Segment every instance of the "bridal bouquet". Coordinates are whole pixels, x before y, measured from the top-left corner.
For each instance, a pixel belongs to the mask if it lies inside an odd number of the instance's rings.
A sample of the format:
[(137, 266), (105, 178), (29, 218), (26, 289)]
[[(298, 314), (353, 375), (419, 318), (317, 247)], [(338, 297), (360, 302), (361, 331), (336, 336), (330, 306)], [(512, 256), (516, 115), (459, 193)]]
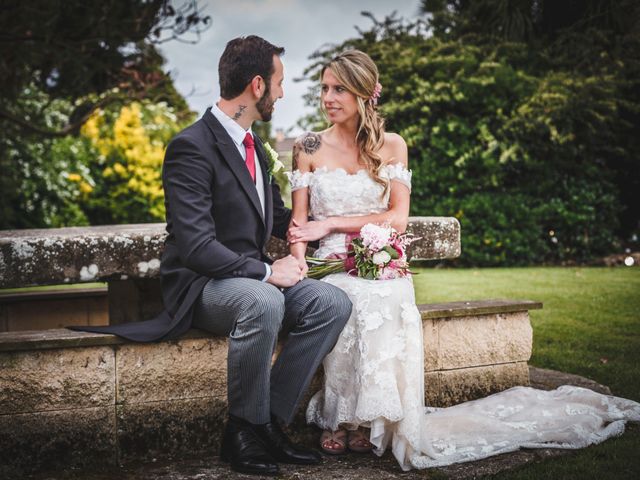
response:
[(307, 257), (307, 262), (310, 266), (307, 277), (318, 279), (330, 274), (345, 271), (352, 275), (371, 280), (384, 280), (398, 278), (413, 274), (410, 270), (406, 255), (406, 248), (418, 238), (408, 233), (399, 233), (391, 227), (372, 224), (367, 224), (362, 227), (358, 236), (347, 235), (347, 253), (340, 258), (321, 258)]

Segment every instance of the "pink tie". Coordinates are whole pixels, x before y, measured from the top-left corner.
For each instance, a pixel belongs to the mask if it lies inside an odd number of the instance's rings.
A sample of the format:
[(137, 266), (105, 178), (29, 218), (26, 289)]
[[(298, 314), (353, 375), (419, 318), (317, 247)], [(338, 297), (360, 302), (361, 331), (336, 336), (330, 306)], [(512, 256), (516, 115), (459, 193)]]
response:
[(243, 142), (246, 150), (246, 165), (253, 181), (255, 183), (256, 176), (255, 167), (255, 150), (254, 141), (251, 133), (247, 132), (247, 133)]

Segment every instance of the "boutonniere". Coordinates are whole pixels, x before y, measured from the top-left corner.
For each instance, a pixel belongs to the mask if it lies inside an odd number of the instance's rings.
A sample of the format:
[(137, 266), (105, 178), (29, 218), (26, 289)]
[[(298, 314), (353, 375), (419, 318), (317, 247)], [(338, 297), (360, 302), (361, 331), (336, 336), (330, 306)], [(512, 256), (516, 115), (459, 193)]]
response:
[(268, 181), (271, 182), (273, 175), (284, 167), (284, 164), (278, 159), (279, 155), (271, 146), (268, 142), (264, 143), (265, 150), (268, 160), (268, 166), (267, 170), (268, 176)]

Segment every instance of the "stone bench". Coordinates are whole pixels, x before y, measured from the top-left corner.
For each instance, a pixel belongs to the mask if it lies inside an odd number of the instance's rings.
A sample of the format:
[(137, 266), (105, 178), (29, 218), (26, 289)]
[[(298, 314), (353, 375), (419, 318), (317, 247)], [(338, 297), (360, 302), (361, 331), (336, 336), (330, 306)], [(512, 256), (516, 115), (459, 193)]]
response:
[[(217, 452), (226, 410), (226, 340), (194, 329), (179, 340), (152, 344), (132, 343), (115, 336), (55, 329), (40, 331), (7, 332), (0, 335), (0, 476), (36, 470), (116, 464), (193, 454), (198, 451)], [(424, 328), (425, 380), (426, 401), (429, 405), (444, 406), (496, 392), (510, 387), (529, 384), (527, 362), (531, 354), (531, 328), (527, 312), (542, 305), (528, 301), (494, 300), (420, 305)], [(315, 444), (317, 432), (306, 425), (301, 411), (291, 431), (298, 441)], [(309, 393), (318, 389), (323, 376), (317, 373)]]
[[(151, 344), (137, 344), (112, 336), (60, 329), (0, 332), (0, 477), (49, 469), (117, 464), (202, 451), (213, 452), (217, 448), (226, 409), (226, 340), (194, 329), (178, 340)], [(163, 224), (0, 232), (0, 289), (36, 285), (108, 281), (110, 323), (149, 318), (162, 308), (158, 292), (158, 266), (164, 238)], [(532, 301), (495, 300), (421, 305), (425, 351), (425, 400), (429, 405), (446, 406), (529, 382), (527, 362), (531, 355), (532, 335), (528, 311), (542, 306)], [(408, 230), (423, 238), (408, 251), (412, 259), (452, 259), (460, 254), (460, 229), (456, 219), (435, 217), (411, 217)], [(301, 413), (291, 430), (300, 441), (316, 442), (317, 433), (310, 427), (306, 427)], [(271, 241), (268, 252), (275, 258), (287, 253), (284, 242)], [(316, 390), (322, 380), (319, 372), (310, 391)]]

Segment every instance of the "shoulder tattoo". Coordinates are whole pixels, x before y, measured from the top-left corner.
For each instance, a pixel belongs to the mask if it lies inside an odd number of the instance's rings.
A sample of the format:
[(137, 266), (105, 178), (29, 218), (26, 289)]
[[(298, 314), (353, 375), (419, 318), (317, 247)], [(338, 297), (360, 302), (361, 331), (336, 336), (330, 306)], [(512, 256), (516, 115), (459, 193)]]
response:
[(309, 132), (300, 136), (295, 143), (293, 149), (292, 157), (293, 163), (293, 169), (297, 169), (299, 155), (301, 150), (308, 155), (313, 155), (320, 148), (321, 144), (321, 135), (317, 133)]
[(307, 155), (311, 155), (315, 153), (319, 149), (321, 145), (321, 135), (313, 132), (307, 132), (301, 139), (301, 146)]

